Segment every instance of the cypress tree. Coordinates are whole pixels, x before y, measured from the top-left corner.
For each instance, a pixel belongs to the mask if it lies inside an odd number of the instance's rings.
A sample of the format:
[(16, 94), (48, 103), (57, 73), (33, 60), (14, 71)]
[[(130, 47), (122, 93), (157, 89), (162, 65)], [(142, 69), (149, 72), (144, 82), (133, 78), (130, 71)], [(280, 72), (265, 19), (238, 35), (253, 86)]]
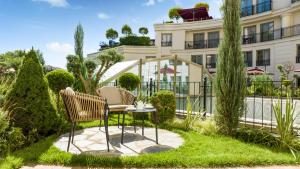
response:
[(216, 122), (220, 127), (220, 131), (224, 134), (229, 135), (233, 135), (239, 123), (239, 119), (242, 115), (244, 110), (244, 100), (246, 92), (246, 80), (245, 75), (244, 60), (241, 51), (241, 37), (240, 14), (240, 1), (234, 0), (225, 0), (223, 8), (224, 20), (223, 24), (224, 32), (224, 37), (222, 42), (219, 48), (218, 54), (217, 71), (215, 82), (215, 90), (217, 102), (216, 105), (217, 114), (216, 115)]
[(38, 59), (36, 52), (32, 49), (31, 51), (26, 54), (23, 60), (17, 76), (10, 89), (6, 96), (4, 109), (9, 112), (12, 123), (15, 127), (19, 127), (22, 128), (24, 134), (30, 141), (38, 139), (41, 136), (46, 136), (53, 133), (57, 125), (57, 115), (53, 104), (50, 97), (49, 92), (48, 85), (43, 73), (43, 69)]

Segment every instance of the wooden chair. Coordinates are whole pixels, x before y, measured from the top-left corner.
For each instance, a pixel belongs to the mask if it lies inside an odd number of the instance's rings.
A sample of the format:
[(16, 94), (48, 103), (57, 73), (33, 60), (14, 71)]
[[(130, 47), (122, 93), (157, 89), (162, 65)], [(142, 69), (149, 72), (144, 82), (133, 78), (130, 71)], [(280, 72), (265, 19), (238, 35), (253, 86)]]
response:
[(136, 97), (130, 92), (124, 89), (118, 87), (110, 86), (106, 86), (96, 90), (97, 95), (106, 99), (107, 101), (109, 112), (114, 112), (118, 113), (118, 128), (120, 125), (120, 112), (123, 112), (129, 105), (133, 105), (135, 101)]
[(74, 135), (74, 131), (77, 123), (87, 121), (100, 120), (100, 121), (104, 119), (104, 123), (106, 136), (107, 145), (107, 149), (109, 152), (109, 144), (108, 123), (108, 106), (106, 100), (103, 98), (86, 94), (75, 92), (70, 88), (65, 89), (67, 90), (62, 90), (60, 91), (60, 95), (61, 95), (65, 106), (68, 117), (72, 124), (71, 127), (68, 144), (67, 151), (69, 151), (70, 143), (70, 141), (73, 145)]

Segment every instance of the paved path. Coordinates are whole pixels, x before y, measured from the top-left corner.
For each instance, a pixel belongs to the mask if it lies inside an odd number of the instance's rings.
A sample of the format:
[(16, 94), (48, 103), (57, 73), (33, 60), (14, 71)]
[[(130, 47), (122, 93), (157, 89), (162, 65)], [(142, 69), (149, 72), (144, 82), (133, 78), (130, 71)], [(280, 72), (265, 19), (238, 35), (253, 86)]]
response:
[[(179, 134), (166, 130), (162, 129), (158, 129), (158, 144), (155, 143), (156, 137), (155, 132), (155, 128), (144, 128), (144, 136), (142, 136), (142, 129), (138, 126), (135, 134), (133, 127), (126, 127), (124, 134), (124, 144), (121, 144), (121, 129), (116, 126), (109, 126), (110, 152), (107, 152), (107, 148), (105, 132), (103, 126), (99, 131), (99, 127), (94, 127), (76, 131), (74, 138), (74, 144), (71, 144), (69, 152), (73, 154), (89, 154), (115, 156), (136, 156), (141, 154), (150, 153), (154, 153), (159, 152), (166, 151), (177, 148), (182, 145), (184, 141)], [(58, 148), (63, 151), (66, 151), (68, 143), (68, 138), (69, 134), (68, 133), (61, 136), (54, 144)]]
[[(23, 169), (92, 169), (94, 168), (78, 167), (70, 167), (54, 166), (48, 166), (42, 165), (38, 165), (36, 166), (30, 166), (32, 167), (27, 166), (20, 168)], [(300, 169), (300, 166), (269, 166), (267, 167), (246, 167), (230, 168), (221, 168), (224, 169)], [(100, 169), (102, 168), (98, 168), (96, 169)], [(148, 168), (144, 168), (142, 169), (146, 169)], [(199, 167), (198, 169), (200, 169)], [(206, 169), (208, 169), (207, 167)], [(215, 167), (214, 169), (216, 169)]]

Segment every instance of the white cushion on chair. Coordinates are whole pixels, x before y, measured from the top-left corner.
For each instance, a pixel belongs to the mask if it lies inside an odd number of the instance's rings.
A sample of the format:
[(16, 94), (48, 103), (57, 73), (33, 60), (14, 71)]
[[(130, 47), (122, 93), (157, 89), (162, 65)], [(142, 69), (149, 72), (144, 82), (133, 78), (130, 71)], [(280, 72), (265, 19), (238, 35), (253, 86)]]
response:
[(110, 105), (121, 105), (122, 103), (122, 96), (120, 92), (120, 89), (116, 87), (111, 87), (107, 86), (100, 89), (100, 91), (101, 97), (105, 97), (103, 98), (107, 99), (107, 103)]
[(110, 105), (108, 106), (110, 110), (111, 111), (119, 111), (124, 110), (130, 105)]

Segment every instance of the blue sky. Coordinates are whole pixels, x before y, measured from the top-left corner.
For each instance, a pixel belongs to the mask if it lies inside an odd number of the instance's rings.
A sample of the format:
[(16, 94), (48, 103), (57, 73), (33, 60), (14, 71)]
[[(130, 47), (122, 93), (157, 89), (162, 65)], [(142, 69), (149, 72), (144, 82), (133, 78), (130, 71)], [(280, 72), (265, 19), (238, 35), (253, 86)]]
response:
[(208, 2), (210, 5), (210, 14), (215, 18), (220, 18), (219, 7), (222, 0), (129, 0), (0, 0), (0, 53), (18, 49), (29, 49), (32, 47), (40, 49), (43, 53), (47, 64), (64, 68), (66, 63), (65, 55), (74, 53), (73, 44), (73, 36), (76, 25), (79, 23), (83, 24), (85, 34), (84, 45), (84, 52), (85, 54), (97, 51), (99, 42), (103, 41), (107, 41), (105, 37), (105, 31), (109, 28), (114, 28), (120, 33), (121, 26), (128, 23), (132, 28), (134, 33), (138, 33), (138, 27), (145, 26), (149, 28), (149, 37), (154, 38), (153, 24), (161, 22), (168, 19), (167, 15), (168, 11), (171, 7), (178, 6), (185, 8), (193, 7), (196, 2)]

